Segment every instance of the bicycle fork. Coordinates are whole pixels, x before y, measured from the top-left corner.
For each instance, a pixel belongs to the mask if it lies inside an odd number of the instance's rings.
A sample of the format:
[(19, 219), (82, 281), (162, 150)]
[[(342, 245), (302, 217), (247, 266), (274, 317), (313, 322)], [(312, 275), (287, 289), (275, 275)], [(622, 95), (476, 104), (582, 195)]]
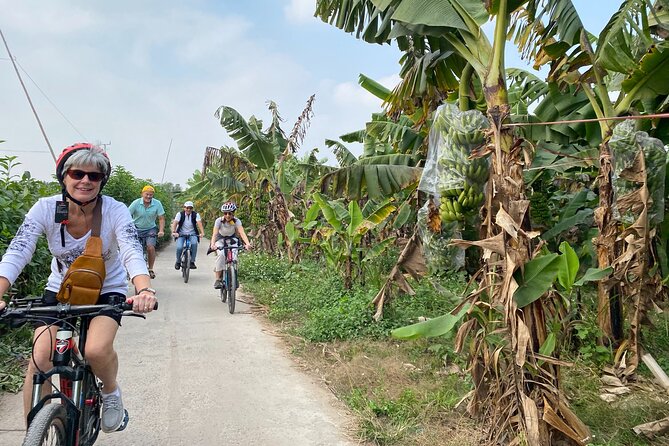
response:
[[(83, 367), (72, 367), (73, 355), (75, 364), (83, 364), (84, 360), (74, 340), (72, 329), (62, 327), (57, 330), (55, 346), (53, 352), (53, 367), (47, 372), (37, 372), (33, 377), (33, 382), (31, 410), (28, 415), (28, 426), (32, 422), (33, 418), (49, 400), (60, 397), (62, 405), (66, 407), (68, 417), (72, 422), (68, 423), (67, 434), (68, 438), (75, 438), (74, 445), (78, 443), (79, 426), (80, 415), (84, 405), (95, 405), (94, 399), (84, 401), (82, 386), (85, 372)], [(54, 374), (59, 374), (60, 394), (54, 392), (42, 398), (42, 388)]]

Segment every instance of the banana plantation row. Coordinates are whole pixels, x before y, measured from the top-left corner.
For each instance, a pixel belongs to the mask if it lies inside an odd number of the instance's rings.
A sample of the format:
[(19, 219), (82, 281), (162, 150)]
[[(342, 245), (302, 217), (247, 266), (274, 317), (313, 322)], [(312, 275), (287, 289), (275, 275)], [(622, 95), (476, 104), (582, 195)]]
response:
[[(385, 111), (373, 115), (363, 128), (325, 142), (339, 160), (339, 168), (327, 167), (315, 149), (302, 158), (296, 155), (312, 117), (313, 95), (289, 135), (284, 132), (276, 103), (269, 102), (269, 124), (253, 116), (245, 120), (230, 106), (220, 106), (215, 116), (238, 146), (207, 149), (204, 166), (189, 182), (189, 191), (208, 213), (207, 204), (233, 198), (247, 212), (259, 246), (295, 261), (317, 249), (331, 267), (339, 269), (347, 286), (366, 280), (366, 262), (397, 243), (404, 248), (388, 280), (374, 300), (377, 320), (383, 316), (383, 306), (396, 292), (413, 293), (408, 277), (465, 268), (471, 277), (470, 291), (449, 315), (395, 331), (396, 337), (438, 336), (455, 329), (459, 349), (468, 355), (475, 389), (468, 410), (490, 422), (490, 442), (540, 444), (589, 442), (589, 431), (560, 395), (560, 355), (568, 348), (570, 327), (590, 310), (598, 320), (601, 343), (617, 349), (620, 379), (633, 379), (642, 353), (641, 327), (651, 306), (664, 304), (669, 226), (665, 218), (669, 93), (666, 75), (669, 71), (669, 5), (666, 0), (625, 0), (598, 37), (587, 32), (570, 0), (455, 0), (433, 1), (385, 0), (318, 0), (316, 17), (371, 44), (395, 44), (402, 52), (400, 82), (392, 91), (361, 74), (360, 85), (384, 101)], [(507, 40), (536, 68), (548, 67), (548, 78), (504, 66)], [(580, 289), (588, 286), (597, 288), (592, 307)], [(347, 144), (362, 143), (363, 153), (355, 157)], [(491, 40), (481, 29), (489, 21), (495, 22)]]

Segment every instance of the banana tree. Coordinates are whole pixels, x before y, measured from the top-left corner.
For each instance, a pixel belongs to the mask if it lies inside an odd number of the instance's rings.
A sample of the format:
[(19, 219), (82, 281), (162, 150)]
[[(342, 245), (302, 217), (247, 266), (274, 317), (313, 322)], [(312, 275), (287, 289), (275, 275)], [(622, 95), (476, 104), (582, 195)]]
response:
[[(356, 142), (363, 144), (363, 154), (357, 159), (342, 142), (326, 139), (326, 145), (332, 149), (340, 164), (340, 168), (329, 173), (321, 179), (321, 192), (331, 191), (338, 196), (344, 196), (350, 199), (360, 199), (363, 195), (373, 199), (383, 198), (405, 190), (414, 190), (420, 178), (426, 150), (427, 130), (417, 119), (422, 119), (401, 114), (393, 120), (385, 114), (375, 113), (365, 129), (342, 135), (341, 139), (348, 143)], [(359, 82), (362, 87), (384, 101), (388, 100), (392, 95), (391, 91), (367, 76), (360, 75)]]
[[(669, 70), (669, 45), (666, 41), (667, 18), (666, 11), (668, 5), (666, 1), (626, 0), (611, 18), (595, 42), (596, 48), (570, 1), (551, 1), (543, 8), (525, 9), (528, 26), (518, 27), (516, 38), (528, 57), (534, 58), (536, 68), (550, 62), (552, 68), (549, 77), (549, 82), (558, 87), (576, 88), (586, 96), (591, 115), (599, 118), (599, 174), (598, 181), (600, 203), (594, 217), (600, 232), (596, 242), (598, 262), (601, 268), (612, 265), (621, 270), (629, 268), (625, 245), (630, 242), (629, 237), (621, 244), (620, 223), (612, 211), (617, 207), (613, 184), (613, 173), (617, 155), (610, 149), (609, 140), (616, 122), (610, 119), (621, 115), (642, 113), (649, 114), (663, 110), (669, 94), (665, 73)], [(611, 294), (622, 294), (625, 301), (636, 302), (638, 287), (650, 289), (653, 278), (648, 276), (637, 279), (642, 283), (630, 286), (621, 286), (603, 281), (599, 283), (598, 302), (598, 318), (600, 327), (607, 338), (618, 342), (622, 335), (623, 310), (616, 296), (613, 306)], [(668, 141), (667, 122), (646, 120), (642, 126), (656, 136)], [(638, 347), (632, 341), (632, 357), (629, 363), (634, 367), (638, 361)], [(631, 327), (638, 327), (643, 312), (633, 311), (635, 320), (630, 321)], [(648, 239), (647, 231), (641, 231), (631, 246)], [(548, 15), (551, 26), (546, 28), (536, 18)], [(647, 262), (650, 254), (647, 250), (638, 256), (638, 261)], [(663, 163), (657, 166), (648, 166), (651, 170), (665, 167)], [(635, 307), (646, 307), (648, 302), (639, 302)]]
[[(315, 14), (323, 20), (375, 43), (388, 43), (393, 39), (405, 53), (403, 60), (421, 61), (402, 73), (403, 80), (394, 91), (393, 104), (401, 104), (411, 112), (430, 109), (430, 103), (422, 99), (428, 88), (437, 85), (450, 74), (461, 80), (465, 76), (475, 76), (480, 84), (490, 123), (490, 143), (482, 155), (490, 153), (491, 166), (482, 225), (483, 241), (465, 244), (483, 247), (485, 256), (479, 291), (468, 298), (473, 304), (460, 337), (473, 334), (471, 368), (476, 388), (469, 409), (486, 417), (491, 424), (490, 441), (521, 442), (523, 437), (529, 444), (550, 444), (550, 438), (559, 437), (576, 444), (583, 444), (588, 433), (559, 395), (559, 361), (538, 361), (539, 348), (549, 336), (545, 315), (558, 310), (553, 299), (539, 299), (520, 309), (512, 297), (519, 284), (515, 277), (532, 258), (532, 238), (537, 236), (528, 225), (527, 215), (529, 203), (525, 194), (523, 176), (524, 160), (522, 148), (507, 125), (511, 111), (505, 77), (504, 52), (512, 15), (537, 8), (537, 2), (516, 0), (352, 0), (320, 0)], [(481, 27), (492, 18), (496, 21), (492, 44)], [(489, 337), (484, 335), (494, 327), (502, 336)], [(451, 90), (457, 91), (459, 86), (456, 81)]]
[[(220, 205), (226, 201), (235, 201), (238, 205), (246, 224), (253, 222), (255, 196), (262, 195), (262, 191), (259, 191), (259, 171), (240, 151), (233, 147), (223, 146), (219, 148), (210, 147), (206, 149), (202, 171), (196, 171), (188, 182), (188, 189), (182, 194), (195, 202), (196, 208), (205, 221), (212, 222), (220, 215)], [(251, 229), (258, 226), (251, 224)]]
[(258, 230), (258, 236), (263, 240), (262, 245), (272, 252), (277, 248), (278, 236), (282, 234), (284, 242), (286, 239), (285, 228), (292, 215), (288, 203), (292, 198), (287, 199), (283, 191), (293, 191), (302, 180), (296, 170), (287, 169), (287, 165), (295, 162), (294, 155), (303, 139), (311, 118), (314, 96), (310, 97), (304, 110), (297, 120), (289, 137), (287, 137), (281, 128), (282, 119), (274, 102), (270, 101), (268, 107), (271, 113), (271, 120), (267, 129), (263, 130), (263, 122), (253, 115), (246, 121), (234, 108), (222, 105), (215, 114), (221, 125), (237, 143), (239, 150), (257, 169), (256, 183), (259, 190), (258, 196), (268, 193), (271, 197), (267, 212), (268, 216), (266, 225)]
[(320, 193), (314, 193), (313, 199), (323, 215), (327, 224), (315, 230), (313, 238), (315, 242), (320, 241), (329, 263), (334, 267), (342, 271), (346, 288), (350, 289), (355, 278), (361, 277), (364, 263), (382, 254), (395, 241), (394, 237), (387, 238), (372, 246), (362, 247), (363, 238), (367, 232), (383, 224), (396, 209), (390, 198), (378, 204), (368, 200), (367, 204), (362, 210), (356, 201), (350, 201), (347, 207), (340, 201), (330, 200)]

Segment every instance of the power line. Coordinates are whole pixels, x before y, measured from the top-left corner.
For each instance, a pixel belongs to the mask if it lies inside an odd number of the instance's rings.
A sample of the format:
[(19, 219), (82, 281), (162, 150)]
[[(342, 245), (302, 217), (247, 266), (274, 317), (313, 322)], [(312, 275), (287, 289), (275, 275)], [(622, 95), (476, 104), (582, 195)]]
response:
[(20, 153), (49, 153), (49, 151), (45, 150), (31, 150), (11, 149), (0, 149), (0, 152)]
[(31, 81), (34, 85), (54, 108), (65, 120), (75, 131), (77, 133), (84, 139), (82, 140), (88, 140), (74, 125), (55, 104), (39, 86), (24, 68), (17, 60), (16, 63), (26, 75)]
[(54, 153), (51, 145), (45, 131), (43, 126), (35, 109), (31, 99), (23, 81), (20, 74), (16, 64), (13, 58), (3, 33), (0, 28), (0, 36), (2, 39), (9, 57), (25, 94), (27, 98), (34, 115), (37, 121), (43, 136), (45, 140), (53, 158), (56, 162), (56, 157)]

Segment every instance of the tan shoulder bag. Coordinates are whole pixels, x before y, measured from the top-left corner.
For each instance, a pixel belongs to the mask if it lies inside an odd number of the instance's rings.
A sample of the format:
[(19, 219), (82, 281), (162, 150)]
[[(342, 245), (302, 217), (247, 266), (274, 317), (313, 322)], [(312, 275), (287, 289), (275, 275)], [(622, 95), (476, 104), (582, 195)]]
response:
[(102, 197), (100, 195), (93, 210), (93, 222), (91, 230), (91, 235), (87, 241), (84, 252), (74, 261), (65, 273), (57, 298), (60, 302), (75, 305), (87, 305), (94, 304), (98, 301), (106, 275), (106, 270), (104, 260), (102, 256), (102, 241), (100, 237)]

